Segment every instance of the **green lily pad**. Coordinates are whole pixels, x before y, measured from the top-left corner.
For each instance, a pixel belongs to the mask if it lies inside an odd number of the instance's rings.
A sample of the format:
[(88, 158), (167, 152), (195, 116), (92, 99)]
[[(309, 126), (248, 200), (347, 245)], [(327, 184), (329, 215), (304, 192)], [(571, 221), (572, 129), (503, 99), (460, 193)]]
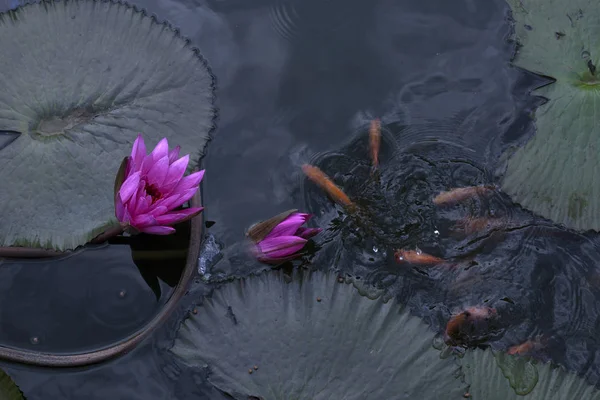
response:
[(469, 391), (472, 400), (555, 400), (575, 399), (600, 400), (600, 391), (575, 374), (566, 371), (561, 367), (546, 363), (536, 362), (526, 358), (499, 353), (495, 355), (491, 350), (477, 350), (470, 351), (459, 361), (462, 366), (465, 381), (471, 384)]
[(212, 131), (214, 115), (214, 78), (205, 60), (175, 29), (124, 3), (94, 0), (66, 0), (31, 4), (0, 14), (0, 52), (3, 58), (0, 75), (0, 131), (19, 135), (0, 149), (0, 221), (0, 246), (14, 245), (51, 248), (61, 250), (74, 248), (85, 243), (116, 221), (114, 215), (113, 183), (122, 159), (127, 156), (138, 133), (142, 133), (150, 149), (163, 137), (168, 137), (171, 146), (181, 145), (181, 154), (201, 155)]
[(0, 369), (0, 400), (25, 400), (24, 396), (19, 388), (7, 373)]
[(432, 347), (435, 334), (419, 318), (411, 316), (408, 309), (392, 301), (372, 300), (363, 296), (351, 285), (339, 282), (335, 273), (295, 271), (291, 278), (281, 271), (274, 271), (226, 284), (216, 290), (182, 325), (171, 350), (185, 365), (200, 369), (208, 366), (210, 383), (236, 399), (260, 398), (266, 400), (393, 399), (461, 399), (467, 386), (458, 378), (459, 370), (453, 358), (441, 359), (439, 351)]
[(600, 180), (596, 179), (600, 171), (600, 126), (597, 119), (600, 114), (600, 67), (600, 30), (600, 9), (597, 2), (588, 0), (508, 0), (515, 20), (515, 33), (522, 46), (514, 59), (515, 65), (533, 72), (555, 78), (555, 82), (537, 89), (534, 94), (550, 99), (536, 111), (537, 134), (524, 146), (515, 151), (509, 159), (504, 178), (501, 186), (515, 201), (536, 213), (571, 228), (600, 230), (600, 214), (596, 212), (596, 202), (600, 195)]

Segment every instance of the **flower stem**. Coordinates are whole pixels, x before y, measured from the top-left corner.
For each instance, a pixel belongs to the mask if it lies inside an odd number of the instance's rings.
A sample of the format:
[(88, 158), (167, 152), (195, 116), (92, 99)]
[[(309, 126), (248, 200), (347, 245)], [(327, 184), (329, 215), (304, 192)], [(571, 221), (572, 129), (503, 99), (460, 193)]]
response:
[(94, 244), (98, 244), (103, 243), (114, 237), (119, 235), (123, 233), (124, 229), (120, 224), (116, 224), (106, 230), (91, 240), (89, 243)]

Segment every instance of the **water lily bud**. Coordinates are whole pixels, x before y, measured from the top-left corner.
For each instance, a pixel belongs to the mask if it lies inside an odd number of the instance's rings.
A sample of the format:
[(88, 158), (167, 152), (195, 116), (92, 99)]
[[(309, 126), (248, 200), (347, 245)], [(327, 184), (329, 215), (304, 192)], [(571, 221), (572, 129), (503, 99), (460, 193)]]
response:
[(289, 210), (268, 220), (259, 223), (253, 226), (248, 230), (247, 235), (255, 244), (254, 250), (257, 257), (260, 261), (272, 263), (273, 262), (281, 262), (295, 258), (302, 254), (300, 252), (304, 247), (309, 239), (321, 232), (322, 228), (309, 228), (301, 227), (313, 216), (309, 214), (295, 212), (298, 210)]

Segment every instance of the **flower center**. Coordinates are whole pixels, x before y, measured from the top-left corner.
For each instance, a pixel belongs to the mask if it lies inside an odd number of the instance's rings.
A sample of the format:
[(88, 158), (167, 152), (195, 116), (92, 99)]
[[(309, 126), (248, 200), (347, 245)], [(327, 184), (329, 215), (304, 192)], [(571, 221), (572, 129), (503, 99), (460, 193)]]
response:
[(153, 184), (149, 185), (146, 185), (145, 188), (146, 193), (152, 197), (152, 203), (154, 203), (158, 200), (162, 198), (162, 194), (158, 188), (154, 185)]

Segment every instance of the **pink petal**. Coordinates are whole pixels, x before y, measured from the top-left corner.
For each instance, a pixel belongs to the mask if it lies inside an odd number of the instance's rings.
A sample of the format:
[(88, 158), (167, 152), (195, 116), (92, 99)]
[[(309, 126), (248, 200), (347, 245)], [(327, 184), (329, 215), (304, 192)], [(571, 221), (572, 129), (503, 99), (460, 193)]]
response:
[(144, 214), (148, 213), (149, 206), (146, 199), (146, 196), (142, 196), (137, 198), (137, 200), (134, 205), (132, 202), (132, 213), (135, 215)]
[(133, 218), (131, 222), (131, 225), (137, 229), (140, 230), (145, 227), (152, 226), (156, 225), (156, 222), (155, 217), (149, 214), (140, 214), (142, 215), (137, 215), (133, 216)]
[(296, 215), (300, 216), (305, 219), (303, 220), (306, 222), (311, 219), (312, 215), (313, 214), (303, 213), (295, 213)]
[(145, 202), (147, 205), (147, 210), (150, 210), (152, 207), (153, 200), (152, 196), (148, 195), (146, 195), (145, 198)]
[(308, 239), (316, 235), (321, 232), (322, 232), (322, 228), (304, 228), (300, 227), (295, 233), (295, 235), (299, 236), (305, 239)]
[(124, 210), (123, 219), (120, 221), (126, 223), (130, 223), (131, 221), (131, 216), (128, 210), (128, 209), (127, 205), (124, 205)]
[(169, 152), (169, 159), (170, 163), (174, 163), (177, 158), (179, 157), (180, 147), (179, 145)]
[(163, 225), (169, 226), (177, 223), (181, 220), (185, 218), (186, 217), (182, 217), (178, 214), (165, 214), (157, 217), (157, 222)]
[(177, 207), (183, 204), (192, 198), (195, 194), (198, 191), (199, 187), (195, 187), (185, 191), (179, 198), (177, 202), (178, 203), (177, 205), (172, 207), (173, 208)]
[(178, 185), (173, 189), (172, 193), (182, 193), (189, 189), (194, 188), (192, 187), (197, 187), (202, 180), (205, 172), (205, 170), (202, 170), (191, 174), (185, 177), (180, 180)]
[(279, 236), (291, 236), (295, 234), (295, 233), (305, 221), (303, 217), (297, 213), (295, 213), (290, 215), (284, 220), (277, 225), (274, 229), (265, 236), (265, 240), (266, 239)]
[(142, 164), (143, 159), (146, 155), (146, 149), (144, 140), (139, 133), (133, 145), (131, 156), (131, 167), (135, 170), (139, 170)]
[(174, 233), (175, 233), (175, 229), (171, 227), (161, 226), (149, 226), (139, 230), (142, 232), (150, 234), (163, 235), (168, 235)]
[(135, 209), (132, 210), (135, 215), (139, 214), (143, 214), (147, 213), (150, 207), (152, 200), (151, 196), (147, 195), (146, 194), (144, 190), (142, 190), (138, 196), (135, 205)]
[(157, 207), (153, 207), (150, 213), (153, 217), (157, 217), (166, 213), (169, 210), (165, 207), (163, 206), (159, 206)]
[(169, 192), (178, 185), (179, 182), (185, 173), (187, 167), (189, 162), (189, 155), (185, 155), (185, 156), (177, 160), (171, 164), (168, 168), (168, 172), (164, 180), (163, 184), (165, 192)]
[(154, 161), (155, 162), (164, 157), (168, 157), (169, 153), (168, 148), (168, 143), (167, 138), (162, 138), (159, 142), (154, 149), (151, 154), (151, 156)]
[(183, 202), (182, 203), (178, 203), (179, 199), (181, 198), (181, 194), (172, 194), (157, 201), (154, 205), (156, 207), (163, 206), (170, 210), (182, 204)]
[(152, 166), (148, 172), (147, 177), (148, 183), (152, 185), (159, 189), (162, 185), (169, 170), (169, 163), (168, 156), (164, 156), (164, 157), (156, 161)]
[(152, 155), (145, 155), (143, 159), (141, 166), (139, 168), (139, 172), (140, 170), (142, 176), (146, 176), (154, 164), (154, 159), (153, 161)]
[(173, 225), (189, 217), (196, 215), (202, 211), (203, 207), (198, 208), (190, 208), (183, 210), (155, 217), (157, 222), (162, 225)]
[(132, 196), (128, 203), (128, 206), (130, 210), (132, 210), (133, 215), (134, 214), (138, 214), (139, 212), (138, 210), (137, 212), (139, 202), (141, 197), (145, 196), (145, 181), (141, 180), (140, 180), (138, 187)]
[(117, 218), (120, 222), (124, 222), (123, 219), (125, 208), (123, 203), (119, 195), (115, 196), (115, 214)]
[(160, 200), (155, 203), (155, 206), (165, 206), (169, 210), (179, 207), (192, 198), (199, 188), (197, 187), (190, 189), (181, 194), (177, 193), (173, 194), (166, 198)]
[(119, 195), (123, 203), (126, 203), (131, 197), (136, 190), (140, 181), (140, 172), (135, 172), (127, 178), (123, 183), (119, 191)]
[(266, 256), (272, 258), (280, 258), (289, 256), (301, 250), (306, 244), (307, 240), (296, 236), (281, 236), (273, 238), (265, 239), (258, 244), (260, 251)]

